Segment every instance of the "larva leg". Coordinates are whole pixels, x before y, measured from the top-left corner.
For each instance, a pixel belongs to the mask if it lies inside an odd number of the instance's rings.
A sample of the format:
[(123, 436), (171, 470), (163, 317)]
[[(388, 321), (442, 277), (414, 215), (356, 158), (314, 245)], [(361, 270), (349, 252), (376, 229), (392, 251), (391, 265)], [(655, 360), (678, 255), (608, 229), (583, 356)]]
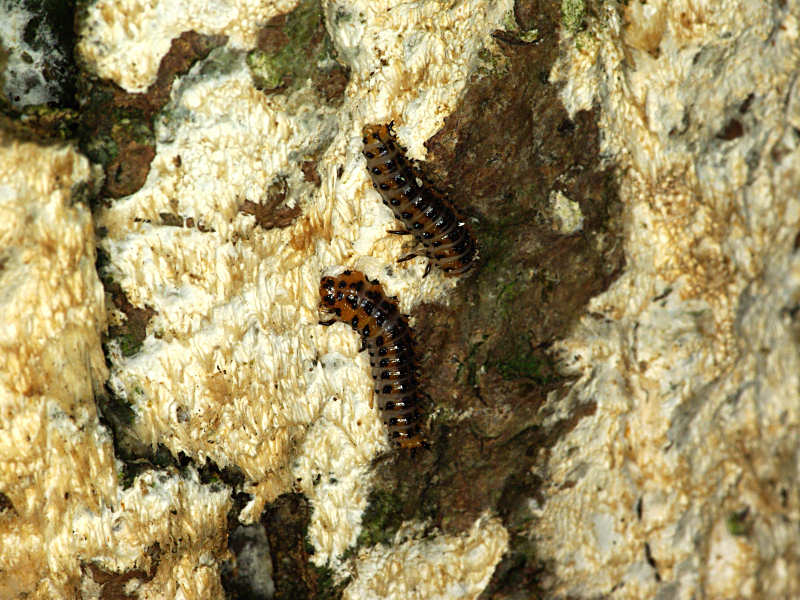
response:
[(407, 261), (417, 257), (417, 253), (412, 253), (398, 259), (397, 261), (398, 263)]
[(423, 275), (423, 278), (427, 277), (430, 271), (432, 266), (432, 262), (429, 260), (426, 266), (426, 268)]
[(404, 230), (387, 230), (387, 233), (397, 235), (412, 235), (411, 232)]

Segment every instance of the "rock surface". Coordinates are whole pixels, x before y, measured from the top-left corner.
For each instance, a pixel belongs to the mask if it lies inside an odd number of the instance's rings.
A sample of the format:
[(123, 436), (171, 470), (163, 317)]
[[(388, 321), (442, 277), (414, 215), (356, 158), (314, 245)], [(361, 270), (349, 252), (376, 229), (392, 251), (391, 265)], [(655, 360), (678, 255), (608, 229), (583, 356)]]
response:
[[(67, 109), (2, 102), (0, 159), (0, 509), (0, 580), (2, 598), (245, 598), (588, 598), (798, 596), (798, 478), (800, 247), (800, 6), (799, 2), (537, 2), (262, 2), (188, 3), (97, 0), (77, 12), (77, 78), (78, 102)], [(319, 276), (343, 268), (361, 269), (395, 295), (415, 330), (431, 450), (414, 454), (392, 452), (372, 401), (368, 365), (350, 328), (318, 325)], [(390, 121), (423, 175), (453, 200), (479, 240), (480, 264), (458, 281), (425, 272), (425, 258), (395, 263), (408, 247), (371, 185), (360, 154), (362, 125)], [(3, 94), (29, 98), (22, 84), (6, 78)], [(52, 141), (73, 136), (78, 146)]]

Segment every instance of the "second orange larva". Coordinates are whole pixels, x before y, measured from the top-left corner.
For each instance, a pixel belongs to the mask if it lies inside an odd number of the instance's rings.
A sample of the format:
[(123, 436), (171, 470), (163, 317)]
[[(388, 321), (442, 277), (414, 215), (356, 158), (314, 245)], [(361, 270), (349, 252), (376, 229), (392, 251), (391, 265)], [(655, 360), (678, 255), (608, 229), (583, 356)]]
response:
[[(418, 177), (397, 143), (390, 125), (366, 125), (363, 130), (363, 153), (367, 160), (367, 167), (375, 189), (380, 193), (383, 201), (407, 229), (398, 232), (412, 235), (421, 247), (420, 253), (429, 258), (426, 275), (432, 264), (443, 270), (447, 276), (461, 275), (473, 267), (477, 256), (476, 244), (470, 232), (448, 200), (428, 185), (418, 183)], [(414, 258), (415, 253), (401, 259)]]
[(369, 353), (376, 399), (389, 433), (390, 440), (401, 448), (413, 449), (427, 446), (420, 427), (421, 414), (416, 365), (414, 356), (412, 335), (406, 317), (400, 313), (394, 300), (385, 296), (377, 280), (370, 280), (361, 272), (347, 270), (337, 277), (325, 276), (320, 281), (320, 308), (333, 319), (320, 323), (328, 326), (337, 320), (347, 323), (361, 335), (363, 346)]

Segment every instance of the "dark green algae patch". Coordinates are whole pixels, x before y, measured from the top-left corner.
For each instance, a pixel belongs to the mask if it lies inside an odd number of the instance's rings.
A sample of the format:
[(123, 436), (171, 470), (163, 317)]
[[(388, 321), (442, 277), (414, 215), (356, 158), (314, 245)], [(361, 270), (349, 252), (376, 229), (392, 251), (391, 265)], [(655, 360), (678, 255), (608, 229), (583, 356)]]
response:
[[(9, 133), (17, 140), (40, 143), (50, 143), (67, 140), (74, 137), (79, 115), (75, 94), (77, 68), (71, 57), (75, 39), (71, 20), (75, 5), (74, 0), (19, 0), (14, 4), (31, 17), (22, 32), (22, 40), (25, 47), (41, 53), (41, 71), (37, 74), (9, 73), (9, 60), (12, 54), (21, 52), (24, 60), (27, 51), (20, 48), (4, 47), (4, 41), (0, 38), (0, 129)], [(49, 102), (42, 104), (24, 104), (24, 98), (30, 90), (30, 86), (47, 87)], [(27, 56), (28, 60), (33, 64), (33, 58)]]
[(309, 78), (313, 87), (325, 102), (337, 105), (341, 103), (349, 77), (349, 69), (337, 62), (335, 50), (325, 27), (324, 16), (321, 3), (317, 0), (301, 0), (292, 12), (272, 18), (259, 32), (256, 48), (247, 55), (247, 62), (256, 86), (268, 93), (288, 93), (303, 86)]

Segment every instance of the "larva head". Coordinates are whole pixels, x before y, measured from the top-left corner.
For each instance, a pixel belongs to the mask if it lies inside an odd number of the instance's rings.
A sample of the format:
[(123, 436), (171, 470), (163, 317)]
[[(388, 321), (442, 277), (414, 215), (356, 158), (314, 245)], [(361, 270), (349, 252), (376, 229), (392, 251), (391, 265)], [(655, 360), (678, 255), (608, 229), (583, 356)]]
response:
[(353, 324), (353, 318), (360, 316), (361, 309), (358, 301), (359, 295), (366, 286), (372, 285), (362, 272), (346, 270), (336, 277), (326, 276), (321, 279), (320, 288), (321, 307), (325, 312), (333, 314), (337, 320)]
[(391, 130), (391, 123), (389, 124), (368, 124), (363, 127), (362, 132), (362, 140), (365, 146), (375, 143), (385, 142), (393, 137), (393, 134)]

